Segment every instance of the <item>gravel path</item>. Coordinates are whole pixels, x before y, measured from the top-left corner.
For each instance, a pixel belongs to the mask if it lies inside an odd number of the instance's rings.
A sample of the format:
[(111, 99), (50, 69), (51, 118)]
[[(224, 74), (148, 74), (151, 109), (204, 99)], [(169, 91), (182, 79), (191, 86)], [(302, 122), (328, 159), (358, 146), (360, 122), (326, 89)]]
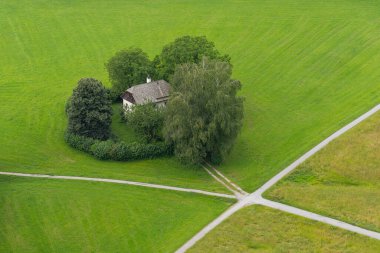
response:
[(317, 214), (304, 210), (290, 206), (262, 198), (255, 200), (255, 204), (259, 204), (286, 212), (300, 216), (304, 217), (321, 222), (337, 227), (353, 232), (357, 233), (374, 238), (380, 240), (380, 233), (379, 233), (365, 229), (334, 219)]
[(212, 196), (233, 199), (237, 198), (233, 195), (211, 192), (195, 189), (184, 188), (169, 186), (154, 184), (130, 181), (113, 179), (97, 178), (82, 177), (72, 176), (58, 176), (38, 174), (27, 174), (23, 173), (5, 172), (0, 172), (0, 175), (18, 176), (23, 177), (45, 178), (52, 179), (76, 180), (87, 181), (104, 182), (131, 185), (152, 188), (184, 192), (193, 193)]

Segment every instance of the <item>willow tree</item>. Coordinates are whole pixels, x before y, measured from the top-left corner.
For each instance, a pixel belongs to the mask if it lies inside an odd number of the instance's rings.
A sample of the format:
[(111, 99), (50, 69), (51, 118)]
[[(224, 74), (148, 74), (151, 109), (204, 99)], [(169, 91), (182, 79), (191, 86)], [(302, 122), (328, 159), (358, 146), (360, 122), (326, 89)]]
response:
[(175, 154), (182, 162), (195, 164), (200, 163), (203, 159), (207, 159), (215, 163), (220, 163), (231, 150), (235, 140), (242, 126), (243, 112), (243, 98), (236, 95), (242, 84), (237, 80), (231, 78), (232, 71), (230, 63), (218, 60), (211, 60), (204, 58), (199, 64), (189, 63), (177, 66), (176, 70), (171, 81), (174, 90), (167, 106), (167, 111), (164, 126), (164, 136), (166, 141), (174, 146)]

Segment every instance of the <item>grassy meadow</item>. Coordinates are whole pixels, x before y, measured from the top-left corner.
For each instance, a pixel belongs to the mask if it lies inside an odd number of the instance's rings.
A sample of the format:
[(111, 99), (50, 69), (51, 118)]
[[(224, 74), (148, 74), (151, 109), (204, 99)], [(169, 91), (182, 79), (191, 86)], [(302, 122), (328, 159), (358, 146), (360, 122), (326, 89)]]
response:
[(234, 76), (244, 84), (241, 94), (246, 97), (244, 126), (231, 155), (220, 169), (247, 190), (253, 190), (318, 142), (380, 101), (380, 15), (378, 11), (380, 4), (374, 1), (360, 1), (338, 0), (323, 2), (301, 0), (239, 1), (183, 1), (175, 3), (168, 1), (145, 2), (141, 1), (20, 1), (1, 1), (0, 6), (0, 63), (1, 67), (0, 78), (0, 170), (121, 178), (132, 180), (215, 190), (222, 190), (206, 173), (195, 168), (186, 168), (170, 158), (121, 163), (111, 162), (102, 162), (68, 147), (62, 138), (66, 125), (64, 104), (79, 78), (90, 76), (102, 80), (104, 84), (109, 85), (104, 63), (118, 50), (132, 46), (141, 47), (152, 57), (159, 52), (163, 45), (182, 35), (205, 35), (214, 42), (220, 51), (231, 55), (234, 66)]
[(312, 252), (347, 253), (354, 253), (359, 252), (374, 253), (380, 251), (380, 241), (343, 230), (324, 224), (262, 206), (255, 205), (242, 209), (224, 222), (188, 251), (190, 253), (200, 252), (201, 253), (206, 252), (210, 253), (217, 252), (258, 252), (262, 253), (279, 252), (301, 252), (308, 253)]
[(232, 203), (222, 199), (191, 194), (129, 186), (101, 183), (43, 179), (35, 179), (4, 176), (0, 176), (0, 252), (173, 252), (194, 234)]
[[(165, 44), (182, 35), (206, 35), (222, 53), (230, 54), (234, 68), (233, 76), (243, 82), (241, 95), (245, 97), (245, 116), (243, 129), (231, 154), (219, 169), (246, 190), (252, 191), (330, 134), (380, 102), (380, 2), (369, 0), (356, 1), (348, 0), (315, 1), (303, 0), (179, 1), (55, 0), (13, 1), (0, 1), (0, 171), (6, 171), (114, 178), (224, 192), (225, 188), (199, 168), (185, 167), (173, 158), (123, 162), (104, 162), (71, 148), (62, 140), (67, 121), (64, 111), (65, 102), (81, 77), (95, 77), (110, 86), (104, 64), (116, 51), (130, 47), (141, 47), (152, 59)], [(229, 206), (229, 202), (213, 198), (150, 189), (95, 183), (13, 178), (0, 176), (0, 252), (168, 252), (173, 251)], [(333, 252), (380, 252), (380, 245), (377, 241), (261, 207), (251, 207), (243, 210), (224, 223), (197, 245), (194, 251), (209, 252), (213, 250), (230, 251), (231, 247), (247, 252), (284, 251), (309, 252), (313, 250)], [(311, 203), (317, 186), (323, 199), (334, 190), (351, 190), (331, 198), (351, 201), (371, 193), (378, 185), (354, 169), (346, 171), (360, 186), (345, 186), (339, 181), (342, 177), (333, 178), (336, 186), (312, 185), (301, 189), (309, 190)], [(355, 206), (340, 216), (378, 230), (377, 210), (371, 209), (353, 215)], [(118, 115), (114, 115), (113, 132), (126, 142), (135, 140), (132, 132), (117, 121)], [(367, 207), (376, 207), (377, 203), (369, 203), (379, 196), (362, 201)], [(314, 208), (328, 213), (332, 210), (327, 200), (321, 204), (329, 208)]]
[(345, 221), (368, 229), (380, 232), (380, 114), (379, 112), (333, 142), (307, 161), (266, 193), (266, 197), (282, 202), (296, 206)]
[(101, 80), (105, 85), (109, 85), (104, 63), (118, 50), (132, 46), (141, 47), (152, 57), (160, 51), (163, 45), (182, 35), (205, 35), (214, 42), (220, 51), (231, 55), (234, 66), (234, 77), (240, 79), (244, 85), (241, 94), (246, 97), (244, 126), (232, 153), (220, 169), (247, 190), (255, 189), (315, 144), (380, 101), (380, 15), (378, 11), (380, 4), (375, 1), (359, 1), (339, 0), (318, 2), (305, 0), (233, 1), (183, 1), (174, 3), (170, 1), (49, 1), (43, 0), (21, 1), (1, 1), (0, 6), (0, 66), (0, 169), (21, 172), (78, 175), (119, 178), (140, 181), (213, 190), (222, 190), (206, 173), (196, 168), (185, 168), (172, 158), (167, 158), (123, 163), (98, 161), (87, 155), (73, 150), (64, 143), (63, 133), (67, 124), (63, 106), (79, 78), (90, 76)]

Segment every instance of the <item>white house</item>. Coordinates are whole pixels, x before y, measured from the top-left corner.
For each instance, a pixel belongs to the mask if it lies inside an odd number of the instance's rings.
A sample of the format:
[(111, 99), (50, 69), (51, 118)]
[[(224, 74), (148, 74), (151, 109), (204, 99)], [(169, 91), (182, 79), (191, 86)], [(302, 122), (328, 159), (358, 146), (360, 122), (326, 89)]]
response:
[(126, 90), (122, 96), (123, 102), (123, 109), (129, 110), (135, 105), (144, 104), (150, 102), (154, 103), (158, 106), (165, 106), (169, 97), (170, 84), (164, 80), (153, 81), (148, 77), (146, 83), (133, 86)]

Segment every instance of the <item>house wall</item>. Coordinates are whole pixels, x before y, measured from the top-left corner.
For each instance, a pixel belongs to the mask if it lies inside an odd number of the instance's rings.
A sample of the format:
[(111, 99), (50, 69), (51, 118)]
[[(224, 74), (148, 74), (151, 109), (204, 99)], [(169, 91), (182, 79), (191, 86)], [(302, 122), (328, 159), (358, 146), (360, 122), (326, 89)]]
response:
[(163, 102), (158, 102), (156, 103), (157, 107), (165, 107), (166, 105), (165, 101), (161, 101)]
[[(131, 103), (128, 101), (124, 99), (123, 100), (123, 108), (128, 111), (132, 109), (132, 107), (136, 104)], [(163, 101), (155, 103), (157, 107), (164, 107), (166, 106), (166, 102), (168, 101)]]
[(125, 110), (129, 110), (135, 105), (133, 104), (128, 101), (124, 99), (123, 100), (123, 107)]

